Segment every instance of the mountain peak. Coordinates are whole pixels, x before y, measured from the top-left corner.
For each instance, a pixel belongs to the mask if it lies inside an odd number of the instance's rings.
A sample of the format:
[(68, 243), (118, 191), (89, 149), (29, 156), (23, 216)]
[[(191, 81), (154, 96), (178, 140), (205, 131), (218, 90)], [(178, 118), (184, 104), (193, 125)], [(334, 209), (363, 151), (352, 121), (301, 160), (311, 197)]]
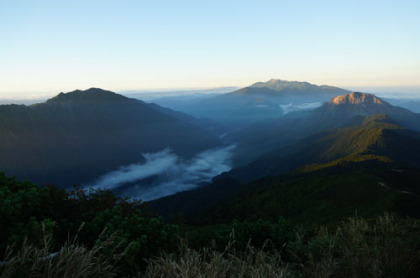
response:
[(295, 88), (300, 89), (309, 86), (313, 85), (307, 82), (289, 81), (286, 80), (276, 79), (273, 78), (265, 82), (257, 82), (248, 87), (257, 88), (267, 88), (275, 90), (281, 90), (287, 88)]
[(352, 92), (352, 93), (335, 97), (328, 102), (331, 104), (339, 105), (352, 104), (384, 104), (385, 102), (378, 98), (374, 95), (372, 94), (356, 92)]
[[(406, 109), (392, 105), (371, 94), (356, 92), (354, 92), (349, 94), (337, 96), (332, 99), (327, 103), (316, 109), (315, 112), (320, 114), (324, 120), (332, 123), (336, 126), (342, 125), (345, 121), (349, 121), (356, 116), (369, 116), (375, 114), (384, 114), (388, 116), (397, 123), (405, 127), (410, 128), (418, 129), (418, 116), (414, 113)], [(389, 119), (385, 120), (389, 122)]]
[(257, 82), (248, 87), (242, 89), (242, 90), (251, 88), (255, 90), (272, 90), (272, 92), (280, 92), (283, 94), (287, 94), (294, 95), (298, 94), (300, 95), (304, 94), (309, 95), (313, 95), (318, 94), (332, 96), (345, 93), (349, 93), (349, 91), (339, 88), (331, 86), (323, 85), (319, 86), (308, 82), (292, 81), (283, 80), (279, 79), (271, 79), (265, 82)]
[(55, 103), (82, 102), (102, 102), (123, 101), (130, 100), (123, 96), (110, 91), (105, 90), (98, 88), (91, 88), (86, 90), (76, 90), (71, 92), (65, 93), (61, 93), (54, 97), (48, 100), (47, 103)]

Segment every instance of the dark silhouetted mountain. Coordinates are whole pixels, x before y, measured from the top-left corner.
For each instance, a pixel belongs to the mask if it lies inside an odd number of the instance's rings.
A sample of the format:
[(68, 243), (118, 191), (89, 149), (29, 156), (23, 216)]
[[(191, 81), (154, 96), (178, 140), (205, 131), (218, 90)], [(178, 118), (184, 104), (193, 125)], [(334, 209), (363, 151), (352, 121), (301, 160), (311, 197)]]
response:
[(207, 118), (231, 125), (235, 125), (241, 127), (251, 123), (269, 119), (277, 118), (290, 111), (310, 108), (320, 104), (339, 94), (349, 93), (349, 91), (335, 87), (314, 85), (306, 82), (285, 81), (273, 79), (267, 82), (259, 82), (247, 87), (228, 93), (215, 96), (194, 102), (190, 103), (188, 106), (178, 107), (181, 111), (200, 118)]
[[(382, 114), (369, 116), (358, 119), (359, 124), (351, 127), (329, 130), (310, 136), (286, 148), (279, 150), (244, 167), (235, 169), (216, 178), (213, 184), (198, 190), (179, 194), (155, 201), (153, 205), (164, 214), (183, 214), (188, 218), (194, 217), (218, 220), (269, 218), (273, 220), (279, 215), (301, 221), (324, 222), (340, 219), (353, 214), (357, 210), (360, 215), (369, 216), (380, 214), (384, 211), (391, 211), (405, 215), (420, 217), (420, 133), (403, 128), (387, 116)], [(212, 212), (203, 216), (206, 211)]]
[(236, 161), (236, 165), (243, 165), (257, 159), (262, 155), (285, 146), (292, 144), (298, 140), (310, 135), (324, 130), (354, 125), (360, 123), (356, 120), (362, 117), (377, 114), (384, 114), (390, 117), (398, 124), (404, 127), (419, 131), (420, 129), (420, 115), (403, 108), (394, 106), (370, 94), (360, 93), (353, 93), (335, 97), (320, 107), (310, 111), (293, 112), (275, 120), (268, 121), (251, 126), (232, 135), (232, 140), (238, 142)]
[(86, 104), (90, 103), (92, 104), (105, 103), (128, 102), (132, 100), (128, 98), (110, 91), (104, 90), (97, 88), (91, 88), (87, 90), (76, 90), (69, 93), (61, 93), (55, 97), (52, 98), (46, 101), (47, 104), (59, 104), (63, 105), (68, 104)]
[(94, 88), (84, 91), (77, 90), (66, 94), (62, 93), (46, 102), (29, 106), (19, 105), (0, 105), (0, 169), (10, 175), (14, 175), (21, 179), (27, 179), (41, 184), (52, 183), (65, 187), (89, 181), (120, 166), (142, 161), (142, 153), (159, 151), (168, 147), (181, 156), (189, 157), (198, 152), (219, 145), (218, 139), (190, 122), (161, 112), (155, 107), (143, 102), (100, 89)]

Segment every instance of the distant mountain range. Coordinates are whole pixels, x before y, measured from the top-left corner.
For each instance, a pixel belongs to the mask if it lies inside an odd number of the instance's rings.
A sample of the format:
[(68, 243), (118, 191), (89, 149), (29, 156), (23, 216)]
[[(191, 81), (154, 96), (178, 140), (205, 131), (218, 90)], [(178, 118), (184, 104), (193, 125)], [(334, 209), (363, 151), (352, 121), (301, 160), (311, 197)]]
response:
[(328, 99), (337, 95), (342, 94), (348, 93), (350, 91), (336, 87), (324, 85), (319, 86), (307, 82), (289, 81), (282, 80), (278, 79), (272, 79), (266, 82), (257, 82), (246, 88), (240, 89), (232, 93), (235, 94), (247, 94), (264, 95), (273, 97), (281, 95), (282, 97), (303, 98), (307, 101), (312, 99), (313, 101), (317, 101), (323, 98)]
[(93, 88), (84, 91), (77, 90), (66, 94), (62, 93), (42, 103), (29, 106), (19, 105), (0, 105), (0, 169), (10, 175), (42, 184), (51, 183), (66, 187), (89, 181), (120, 166), (142, 161), (142, 153), (159, 151), (168, 147), (182, 157), (190, 157), (200, 151), (220, 145), (220, 140), (198, 126), (190, 116), (122, 96), (109, 91)]
[[(285, 110), (284, 106), (294, 105), (293, 110), (298, 110), (314, 106), (308, 105), (313, 103), (321, 105), (321, 103), (327, 101), (333, 97), (342, 94), (350, 93), (349, 91), (335, 87), (327, 86), (319, 86), (304, 82), (288, 81), (272, 79), (266, 82), (258, 82), (247, 87), (229, 93), (213, 96), (205, 99), (201, 99), (181, 107), (177, 106), (181, 111), (192, 115), (199, 118), (207, 118), (215, 120), (221, 123), (242, 127), (248, 124), (269, 119), (275, 119), (289, 112), (290, 108)], [(159, 104), (159, 100), (153, 100)], [(164, 103), (170, 106), (171, 103)]]
[[(410, 110), (416, 113), (420, 113), (420, 98), (406, 99), (390, 98), (386, 98), (388, 99), (384, 99), (393, 105), (402, 107)], [(419, 91), (420, 93), (420, 88)]]

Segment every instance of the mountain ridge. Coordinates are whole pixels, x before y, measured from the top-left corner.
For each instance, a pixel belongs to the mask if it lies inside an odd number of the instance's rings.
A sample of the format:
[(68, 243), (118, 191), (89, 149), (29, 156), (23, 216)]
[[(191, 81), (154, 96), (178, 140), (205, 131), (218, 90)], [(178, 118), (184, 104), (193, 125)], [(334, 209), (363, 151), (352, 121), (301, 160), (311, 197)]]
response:
[(184, 120), (181, 116), (175, 117), (139, 100), (131, 99), (109, 91), (94, 88), (84, 91), (77, 90), (66, 94), (62, 93), (43, 103), (28, 106), (22, 105), (17, 106), (13, 105), (0, 106), (0, 169), (10, 175), (29, 180), (40, 184), (51, 183), (65, 187), (88, 182), (123, 165), (142, 162), (144, 153), (157, 152), (169, 147), (177, 154), (186, 157), (191, 157), (198, 152), (221, 145), (220, 140), (190, 121)]
[(385, 115), (371, 115), (360, 120), (359, 125), (345, 128), (329, 130), (312, 135), (290, 146), (279, 151), (271, 157), (263, 158), (243, 168), (234, 169), (216, 178), (213, 184), (198, 190), (179, 194), (152, 202), (152, 206), (166, 216), (184, 214), (187, 219), (200, 222), (204, 219), (219, 221), (223, 219), (244, 219), (275, 218), (281, 215), (287, 218), (307, 222), (336, 220), (352, 214), (357, 209), (361, 215), (371, 216), (386, 210), (416, 217), (420, 216), (420, 188), (417, 183), (420, 166), (420, 133), (408, 130), (397, 125), (392, 119)]
[[(340, 161), (359, 160), (369, 158), (373, 155), (378, 159), (386, 157), (387, 153), (383, 153), (382, 148), (388, 148), (393, 157), (398, 157), (400, 161), (405, 161), (398, 153), (398, 149), (394, 148), (396, 144), (390, 145), (386, 145), (390, 138), (401, 137), (407, 142), (413, 138), (420, 141), (420, 133), (408, 130), (396, 124), (395, 121), (388, 116), (383, 114), (377, 114), (358, 119), (359, 124), (341, 128), (322, 131), (308, 136), (290, 145), (273, 151), (241, 168), (234, 169), (223, 175), (235, 178), (243, 182), (248, 182), (254, 179), (266, 176), (278, 175), (306, 165), (316, 163), (320, 164), (325, 163), (332, 163), (339, 158)], [(411, 144), (414, 153), (420, 153), (420, 149)], [(406, 157), (411, 157), (410, 152), (404, 149)], [(415, 166), (420, 166), (419, 161)], [(384, 158), (384, 162), (390, 159)]]
[(226, 94), (253, 95), (262, 95), (272, 97), (286, 97), (295, 96), (293, 97), (314, 96), (318, 95), (320, 96), (327, 97), (325, 96), (331, 97), (349, 92), (349, 91), (344, 89), (332, 86), (324, 85), (319, 86), (308, 82), (290, 81), (283, 80), (279, 79), (270, 79), (269, 81), (263, 82), (257, 82), (251, 85)]
[(297, 91), (301, 91), (306, 90), (309, 88), (319, 90), (319, 89), (334, 90), (342, 92), (347, 91), (349, 90), (347, 90), (332, 86), (326, 85), (316, 85), (308, 82), (292, 81), (285, 80), (273, 78), (265, 82), (257, 82), (247, 87), (256, 88), (268, 88), (277, 91), (281, 91), (287, 89), (294, 89)]
[(237, 154), (235, 162), (236, 166), (242, 166), (273, 150), (283, 147), (312, 134), (325, 130), (359, 124), (358, 118), (378, 114), (384, 114), (389, 116), (396, 123), (406, 128), (420, 131), (420, 115), (403, 108), (392, 105), (371, 94), (356, 93), (350, 94), (333, 97), (321, 106), (312, 110), (292, 112), (288, 114), (273, 120), (259, 123), (243, 129), (231, 135), (232, 140), (238, 142)]
[(101, 89), (92, 87), (86, 90), (76, 90), (66, 93), (61, 92), (58, 95), (47, 100), (45, 103), (58, 103), (79, 102), (102, 102), (125, 101), (129, 101), (130, 99), (126, 97), (111, 91)]
[[(207, 98), (183, 107), (181, 111), (192, 115), (199, 118), (208, 118), (222, 123), (226, 123), (237, 128), (241, 128), (247, 125), (271, 119), (276, 119), (287, 113), (287, 109), (282, 108), (282, 105), (288, 106), (290, 104), (299, 105), (324, 102), (338, 95), (350, 92), (344, 89), (324, 85), (320, 86), (305, 82), (273, 80), (266, 82), (258, 82), (246, 87), (227, 93)], [(298, 108), (304, 110), (305, 105)]]

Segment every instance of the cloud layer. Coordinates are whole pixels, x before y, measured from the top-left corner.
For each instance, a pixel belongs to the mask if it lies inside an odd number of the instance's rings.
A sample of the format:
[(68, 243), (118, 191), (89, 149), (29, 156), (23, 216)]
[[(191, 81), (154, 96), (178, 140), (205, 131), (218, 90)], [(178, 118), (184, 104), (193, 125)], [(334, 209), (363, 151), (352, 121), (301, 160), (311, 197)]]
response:
[(320, 102), (315, 102), (311, 103), (296, 104), (290, 103), (285, 105), (281, 105), (281, 103), (279, 106), (282, 110), (284, 114), (286, 114), (294, 111), (307, 110), (314, 109), (321, 106), (324, 103)]
[(231, 161), (233, 146), (207, 150), (198, 154), (193, 158), (188, 160), (182, 159), (168, 148), (158, 152), (143, 154), (145, 158), (145, 162), (120, 167), (118, 170), (110, 172), (96, 180), (91, 188), (101, 188), (114, 190), (119, 192), (123, 196), (128, 196), (146, 201), (174, 194), (178, 192), (188, 190), (210, 181), (213, 177), (231, 169)]

